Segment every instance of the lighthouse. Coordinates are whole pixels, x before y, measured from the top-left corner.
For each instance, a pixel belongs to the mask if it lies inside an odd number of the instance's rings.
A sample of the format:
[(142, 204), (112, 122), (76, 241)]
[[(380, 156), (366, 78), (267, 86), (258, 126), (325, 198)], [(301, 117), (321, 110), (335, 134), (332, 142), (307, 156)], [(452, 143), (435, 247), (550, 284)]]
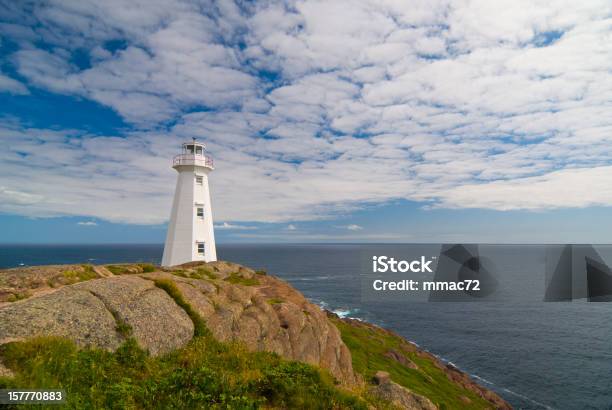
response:
[(172, 266), (194, 261), (217, 261), (210, 194), (208, 182), (208, 175), (214, 168), (212, 159), (206, 152), (204, 144), (198, 143), (194, 137), (193, 141), (182, 144), (182, 153), (174, 157), (172, 166), (178, 173), (171, 214), (162, 259), (162, 266)]

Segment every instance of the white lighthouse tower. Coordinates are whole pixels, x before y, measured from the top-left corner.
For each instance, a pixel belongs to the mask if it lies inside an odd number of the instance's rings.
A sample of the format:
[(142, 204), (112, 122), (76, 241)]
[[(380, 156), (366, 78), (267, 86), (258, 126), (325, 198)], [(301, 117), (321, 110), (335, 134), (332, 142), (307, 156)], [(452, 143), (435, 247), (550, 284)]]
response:
[(208, 174), (214, 169), (212, 158), (205, 153), (205, 147), (194, 138), (192, 142), (184, 143), (182, 147), (182, 153), (173, 158), (173, 168), (178, 171), (178, 175), (170, 219), (162, 259), (162, 266), (172, 266), (194, 261), (217, 261), (216, 252), (210, 194), (208, 183)]

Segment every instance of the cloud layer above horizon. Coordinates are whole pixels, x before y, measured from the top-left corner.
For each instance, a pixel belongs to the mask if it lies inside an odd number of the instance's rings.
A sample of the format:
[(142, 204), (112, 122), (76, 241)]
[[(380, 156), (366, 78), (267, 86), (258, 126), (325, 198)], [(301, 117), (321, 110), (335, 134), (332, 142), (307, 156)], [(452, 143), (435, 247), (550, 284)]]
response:
[[(612, 8), (610, 1), (314, 1), (218, 2), (82, 0), (4, 4), (0, 17), (0, 44), (6, 52), (1, 56), (0, 91), (16, 98), (33, 98), (38, 91), (92, 101), (116, 111), (126, 125), (115, 132), (99, 132), (89, 127), (68, 128), (32, 126), (29, 118), (21, 118), (4, 106), (0, 134), (0, 211), (27, 216), (77, 215), (127, 223), (154, 224), (167, 220), (175, 176), (168, 163), (183, 141), (195, 136), (205, 141), (218, 166), (211, 179), (217, 221), (282, 222), (328, 218), (371, 204), (400, 199), (421, 202), (424, 207), (546, 210), (567, 207), (609, 206), (612, 202)], [(225, 222), (220, 229), (248, 226)]]

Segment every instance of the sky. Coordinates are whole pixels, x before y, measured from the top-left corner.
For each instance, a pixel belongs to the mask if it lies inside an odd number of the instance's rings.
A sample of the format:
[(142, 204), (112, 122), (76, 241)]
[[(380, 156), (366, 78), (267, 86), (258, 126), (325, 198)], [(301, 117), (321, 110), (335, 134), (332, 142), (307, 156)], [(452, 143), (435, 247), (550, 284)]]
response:
[(255, 2), (151, 0), (60, 0), (21, 2), (0, 0), (0, 242), (61, 243), (163, 242), (176, 176), (169, 164), (183, 142), (195, 137), (204, 142), (216, 165), (210, 179), (217, 240), (221, 242), (393, 242), (612, 243), (612, 4), (608, 0), (566, 1), (496, 1), (316, 0)]

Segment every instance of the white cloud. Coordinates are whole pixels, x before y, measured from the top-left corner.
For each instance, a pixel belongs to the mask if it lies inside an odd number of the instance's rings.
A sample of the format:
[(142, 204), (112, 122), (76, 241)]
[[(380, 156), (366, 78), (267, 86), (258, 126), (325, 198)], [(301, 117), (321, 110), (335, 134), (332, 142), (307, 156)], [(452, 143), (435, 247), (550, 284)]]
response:
[(28, 89), (21, 83), (5, 75), (0, 74), (0, 92), (7, 92), (12, 94), (23, 95), (29, 94)]
[(467, 208), (482, 208), (502, 210), (509, 210), (524, 209), (533, 210), (572, 207), (580, 208), (591, 206), (609, 206), (612, 202), (612, 188), (610, 184), (612, 177), (612, 166), (605, 167), (569, 169), (552, 172), (542, 176), (532, 177), (508, 181), (496, 181), (485, 184), (475, 185), (465, 185), (450, 189), (440, 195), (441, 201), (436, 207)]
[[(231, 226), (232, 221), (285, 222), (324, 218), (353, 211), (364, 204), (400, 198), (422, 202), (432, 207), (511, 209), (539, 209), (612, 205), (603, 182), (612, 159), (612, 78), (608, 72), (612, 55), (610, 2), (473, 2), (419, 1), (408, 4), (394, 1), (325, 2), (317, 0), (259, 3), (240, 10), (232, 1), (209, 7), (174, 1), (113, 2), (51, 2), (45, 7), (34, 7), (32, 13), (19, 15), (3, 30), (19, 40), (20, 50), (7, 57), (30, 86), (95, 100), (114, 109), (134, 127), (116, 135), (93, 135), (81, 130), (46, 130), (6, 124), (0, 130), (1, 211), (30, 215), (79, 215), (121, 222), (160, 223), (168, 218), (175, 175), (167, 163), (182, 142), (196, 135), (205, 140), (218, 165), (210, 179), (215, 217)], [(78, 48), (92, 50), (91, 67), (76, 67), (70, 53)], [(1, 84), (17, 93), (27, 91), (24, 85), (8, 77)], [(571, 197), (559, 187), (576, 185), (580, 193)], [(125, 45), (112, 51), (106, 42), (121, 39)], [(38, 48), (41, 37), (53, 47)]]
[(365, 229), (361, 226), (356, 224), (349, 224), (347, 225), (339, 225), (334, 227), (336, 228), (351, 231), (359, 231)]
[[(256, 78), (241, 70), (239, 59), (234, 48), (223, 43), (225, 25), (226, 21), (215, 21), (200, 12), (199, 6), (179, 2), (138, 2), (127, 4), (117, 1), (76, 5), (53, 1), (45, 7), (35, 7), (34, 15), (43, 26), (39, 30), (45, 39), (65, 47), (47, 51), (29, 47), (16, 52), (13, 58), (20, 74), (36, 85), (58, 92), (85, 96), (113, 108), (127, 120), (144, 128), (153, 127), (157, 123), (172, 119), (194, 106), (221, 108), (239, 105), (258, 98)], [(92, 67), (81, 69), (70, 62), (68, 49), (77, 46), (91, 46), (95, 52)], [(118, 38), (126, 36), (127, 48), (111, 53), (103, 47), (106, 41)]]
[(39, 195), (18, 190), (8, 189), (4, 187), (0, 187), (0, 197), (4, 203), (11, 203), (17, 206), (23, 206), (32, 205), (40, 202), (45, 199)]
[(355, 224), (350, 224), (344, 227), (347, 228), (345, 229), (352, 231), (356, 231), (363, 230), (363, 227), (359, 225)]
[(215, 225), (214, 227), (215, 229), (226, 230), (254, 230), (259, 229), (255, 226), (243, 225), (235, 224), (231, 224), (227, 222), (223, 222), (222, 224)]
[(81, 221), (77, 223), (77, 225), (84, 226), (97, 226), (97, 223), (93, 221)]

